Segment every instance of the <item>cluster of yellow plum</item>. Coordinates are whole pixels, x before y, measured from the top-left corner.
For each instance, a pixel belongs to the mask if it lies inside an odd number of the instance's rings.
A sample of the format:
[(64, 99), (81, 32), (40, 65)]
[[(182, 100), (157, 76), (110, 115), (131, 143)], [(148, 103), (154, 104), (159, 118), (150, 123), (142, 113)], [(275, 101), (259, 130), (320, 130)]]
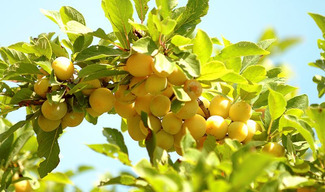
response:
[[(135, 140), (138, 141), (145, 139), (149, 131), (153, 131), (156, 135), (157, 146), (167, 150), (174, 148), (180, 154), (180, 141), (185, 134), (187, 129), (198, 142), (208, 134), (213, 135), (217, 140), (221, 140), (227, 136), (240, 142), (246, 142), (250, 141), (259, 125), (254, 121), (250, 119), (252, 113), (252, 109), (250, 105), (243, 101), (232, 104), (230, 100), (220, 95), (215, 96), (210, 102), (201, 96), (202, 90), (201, 84), (196, 79), (188, 79), (182, 70), (177, 65), (171, 74), (158, 68), (151, 56), (135, 53), (129, 57), (126, 63), (126, 69), (133, 77), (128, 85), (121, 85), (115, 94), (115, 111), (122, 117), (127, 119), (129, 135)], [(171, 103), (174, 98), (172, 86), (181, 86), (191, 99), (183, 105), (177, 113), (171, 112)], [(141, 113), (142, 111), (148, 114), (147, 125), (141, 120)], [(200, 107), (198, 101), (203, 101), (203, 106)]]
[[(93, 117), (97, 117), (114, 109), (116, 113), (127, 120), (128, 128), (128, 132), (131, 138), (136, 141), (140, 141), (146, 138), (149, 132), (154, 132), (156, 136), (156, 145), (166, 150), (170, 150), (175, 149), (178, 154), (181, 154), (180, 142), (187, 129), (198, 143), (198, 146), (202, 146), (208, 134), (215, 137), (216, 141), (220, 143), (226, 137), (245, 143), (249, 142), (260, 127), (255, 121), (250, 120), (252, 113), (252, 109), (250, 105), (244, 101), (235, 102), (221, 95), (216, 95), (211, 101), (201, 96), (202, 92), (202, 86), (196, 79), (188, 79), (182, 69), (176, 65), (173, 70), (169, 72), (161, 68), (154, 62), (154, 58), (146, 54), (135, 53), (128, 58), (123, 70), (128, 71), (132, 76), (129, 82), (125, 84), (118, 83), (114, 91), (102, 86), (102, 80), (97, 79), (86, 81), (82, 79), (78, 83), (85, 86), (80, 90), (88, 98), (89, 104), (83, 112), (77, 112), (72, 110), (65, 101), (58, 103), (51, 102), (45, 98), (47, 93), (60, 88), (55, 86), (51, 87), (49, 82), (48, 75), (44, 70), (44, 76), (38, 76), (38, 80), (34, 86), (34, 92), (45, 99), (41, 107), (41, 114), (38, 118), (39, 127), (46, 132), (52, 131), (59, 127), (61, 123), (62, 128), (78, 126), (82, 122), (86, 112)], [(64, 81), (73, 79), (74, 68), (73, 64), (68, 58), (60, 57), (53, 61), (52, 66), (54, 73), (59, 81)], [(177, 112), (171, 112), (171, 102), (176, 99), (172, 86), (181, 86), (191, 99), (183, 104)], [(262, 149), (268, 152), (281, 147), (279, 153), (283, 154), (283, 147), (276, 143), (272, 143)], [(142, 112), (147, 113), (147, 121), (144, 122), (141, 116)]]
[[(45, 99), (45, 100), (42, 104), (41, 109), (41, 114), (37, 119), (39, 127), (45, 132), (49, 132), (54, 130), (58, 128), (61, 124), (62, 128), (70, 127), (74, 127), (80, 124), (84, 117), (84, 113), (80, 112), (76, 112), (70, 111), (66, 102), (55, 103), (48, 100), (46, 100), (46, 95), (49, 91), (53, 91), (59, 88), (55, 86), (51, 87), (49, 82), (48, 73), (41, 69), (41, 72), (45, 75), (38, 75), (38, 81), (34, 85), (34, 90), (36, 94)], [(64, 81), (72, 78), (74, 71), (74, 67), (72, 62), (68, 58), (62, 57), (58, 57), (52, 62), (52, 66), (54, 73), (58, 80)]]

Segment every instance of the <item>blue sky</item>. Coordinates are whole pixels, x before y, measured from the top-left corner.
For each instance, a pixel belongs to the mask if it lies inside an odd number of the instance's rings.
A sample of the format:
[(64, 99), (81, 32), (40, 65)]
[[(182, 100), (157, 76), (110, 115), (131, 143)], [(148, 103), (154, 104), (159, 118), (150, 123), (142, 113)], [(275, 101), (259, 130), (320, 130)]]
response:
[[(320, 51), (317, 47), (317, 39), (322, 37), (321, 32), (307, 13), (310, 12), (319, 13), (325, 15), (325, 0), (304, 1), (290, 0), (274, 0), (270, 1), (252, 0), (241, 1), (237, 0), (230, 0), (224, 1), (210, 0), (210, 9), (208, 15), (203, 18), (201, 24), (197, 27), (207, 32), (210, 36), (214, 36), (220, 39), (223, 36), (233, 42), (244, 41), (242, 40), (256, 42), (263, 30), (268, 27), (273, 27), (277, 32), (279, 37), (282, 38), (293, 36), (298, 36), (303, 39), (302, 43), (287, 52), (279, 58), (275, 59), (288, 63), (295, 73), (294, 78), (289, 82), (295, 86), (300, 87), (299, 94), (308, 93), (311, 103), (319, 103), (325, 99), (317, 99), (316, 85), (311, 80), (314, 75), (322, 72), (308, 66), (308, 63), (319, 58)], [(30, 1), (0, 1), (0, 21), (1, 25), (0, 34), (0, 46), (7, 46), (16, 42), (23, 41), (29, 41), (30, 36), (34, 37), (43, 32), (57, 32), (61, 37), (61, 39), (65, 37), (54, 23), (41, 14), (40, 9), (55, 10), (59, 10), (61, 6), (67, 5), (75, 8), (83, 14), (86, 20), (87, 26), (94, 30), (100, 27), (107, 32), (111, 31), (110, 23), (105, 17), (100, 5), (100, 1), (74, 0), (59, 0), (53, 1), (34, 0)], [(101, 135), (102, 127), (120, 128), (120, 117), (105, 115), (99, 118), (99, 123), (94, 126), (85, 121), (78, 127), (66, 129), (66, 133), (60, 138), (61, 154), (61, 162), (55, 171), (63, 171), (69, 169), (76, 169), (79, 165), (86, 164), (94, 165), (95, 170), (73, 179), (76, 184), (86, 191), (90, 189), (102, 174), (109, 172), (115, 176), (118, 172), (128, 169), (116, 161), (91, 151), (85, 144), (104, 143), (106, 139)], [(131, 160), (134, 164), (142, 158), (148, 158), (145, 149), (140, 149), (136, 142), (132, 141), (128, 135), (124, 134), (129, 150)], [(13, 121), (18, 121), (24, 119), (24, 113), (21, 109), (18, 113), (13, 113), (8, 117)], [(187, 2), (183, 0), (179, 3), (183, 5)], [(155, 0), (152, 0), (151, 4), (152, 6)]]

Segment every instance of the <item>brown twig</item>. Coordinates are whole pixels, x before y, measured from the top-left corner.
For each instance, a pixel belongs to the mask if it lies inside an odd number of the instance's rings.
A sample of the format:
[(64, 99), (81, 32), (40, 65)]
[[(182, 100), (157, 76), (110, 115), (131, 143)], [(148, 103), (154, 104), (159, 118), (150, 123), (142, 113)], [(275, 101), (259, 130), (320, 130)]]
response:
[(203, 112), (206, 119), (209, 117), (210, 117), (210, 112), (209, 111), (204, 105), (203, 101), (198, 98), (197, 101), (199, 105), (199, 106)]

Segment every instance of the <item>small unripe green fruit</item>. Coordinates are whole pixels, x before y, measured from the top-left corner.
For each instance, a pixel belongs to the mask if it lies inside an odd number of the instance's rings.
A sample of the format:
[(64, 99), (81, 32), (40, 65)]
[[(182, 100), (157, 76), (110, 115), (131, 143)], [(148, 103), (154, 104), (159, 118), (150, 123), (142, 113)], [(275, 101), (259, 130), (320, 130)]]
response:
[(236, 122), (232, 122), (228, 127), (228, 134), (229, 138), (236, 140), (240, 142), (244, 141), (246, 138), (248, 134), (248, 129), (246, 124), (242, 122), (238, 121)]
[(247, 103), (243, 101), (235, 103), (230, 107), (229, 112), (229, 117), (230, 117), (232, 121), (238, 121), (245, 122), (249, 120), (252, 115), (252, 110), (251, 106)]
[(67, 104), (65, 102), (59, 103), (51, 103), (47, 100), (42, 104), (41, 109), (42, 113), (44, 117), (50, 120), (59, 120), (63, 118), (67, 112)]
[(54, 73), (59, 80), (65, 80), (69, 79), (73, 76), (74, 70), (74, 66), (70, 59), (69, 59), (65, 57), (57, 57), (52, 63), (52, 67), (54, 71)]

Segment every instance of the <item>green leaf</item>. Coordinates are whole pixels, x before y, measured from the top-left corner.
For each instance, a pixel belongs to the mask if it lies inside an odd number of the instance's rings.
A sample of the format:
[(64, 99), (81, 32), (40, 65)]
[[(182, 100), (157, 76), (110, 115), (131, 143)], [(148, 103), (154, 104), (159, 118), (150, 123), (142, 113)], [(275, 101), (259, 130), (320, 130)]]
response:
[[(240, 71), (242, 71), (247, 67), (252, 65), (256, 65), (261, 58), (261, 56), (260, 55), (256, 55), (254, 56), (245, 56), (243, 59), (242, 66), (242, 70)], [(268, 39), (261, 41), (256, 44), (263, 49), (265, 49), (265, 50), (271, 46), (276, 40), (277, 39)]]
[(318, 68), (324, 71), (325, 71), (325, 60), (319, 59), (320, 60), (316, 60), (316, 62), (312, 63), (310, 63), (307, 65)]
[[(80, 71), (78, 75), (79, 75), (80, 78), (84, 78), (84, 81), (95, 79), (98, 79), (102, 77), (113, 76), (123, 74), (127, 74), (127, 72), (125, 71), (116, 70), (112, 69), (112, 66), (104, 64), (93, 64), (85, 67)], [(77, 85), (79, 87), (73, 88), (75, 92), (76, 90), (77, 89), (84, 87), (82, 85), (81, 87)]]
[(314, 20), (324, 35), (325, 31), (325, 17), (319, 14), (312, 13), (308, 13)]
[(10, 70), (14, 70), (14, 73), (23, 75), (24, 74), (28, 75), (31, 74), (38, 74), (40, 73), (39, 70), (35, 64), (25, 63), (16, 63), (15, 65), (15, 69), (13, 68)]
[(258, 96), (260, 93), (262, 89), (262, 85), (256, 84), (250, 85), (252, 84), (242, 84), (237, 86), (237, 90), (239, 90), (239, 94), (241, 98), (241, 99), (245, 100), (249, 100), (254, 98)]
[(104, 11), (106, 17), (108, 18), (117, 37), (123, 46), (123, 48), (129, 49), (130, 48), (130, 44), (128, 40), (128, 35), (132, 28), (128, 21), (130, 18), (132, 21), (133, 11), (132, 4), (130, 0), (102, 0), (102, 8)]
[(115, 184), (130, 186), (136, 186), (136, 182), (137, 180), (134, 176), (126, 174), (121, 174), (121, 176), (116, 177), (108, 179), (108, 181), (101, 181), (99, 185), (99, 186), (112, 185), (117, 185)]
[(190, 76), (195, 77), (199, 77), (200, 75), (201, 70), (200, 67), (200, 62), (195, 54), (192, 54), (188, 52), (186, 52), (180, 55), (180, 59), (179, 63), (181, 66)]
[(35, 63), (40, 66), (42, 68), (48, 73), (51, 74), (52, 70), (51, 62), (47, 61), (39, 61)]
[(195, 39), (194, 37), (193, 53), (194, 53), (198, 56), (198, 60), (200, 60), (201, 64), (203, 64), (207, 62), (211, 56), (213, 49), (213, 45), (211, 40), (207, 33), (199, 29), (197, 32)]
[(188, 45), (192, 43), (192, 39), (179, 35), (176, 35), (172, 37), (171, 42), (173, 44), (176, 46), (179, 46), (177, 47)]
[(147, 26), (143, 24), (138, 23), (131, 20), (129, 20), (130, 25), (131, 24), (135, 31), (136, 30), (139, 32), (143, 31), (146, 32), (149, 30)]
[(250, 66), (245, 69), (242, 74), (245, 78), (252, 82), (257, 83), (265, 79), (266, 77), (266, 71), (265, 67), (260, 65), (255, 65), (257, 66)]
[(230, 72), (227, 73), (221, 77), (222, 80), (228, 82), (241, 84), (242, 82), (243, 84), (247, 83), (247, 80), (239, 74), (235, 72), (230, 71)]
[(224, 61), (225, 64), (227, 69), (232, 70), (235, 72), (238, 72), (239, 73), (242, 67), (242, 62), (241, 57), (233, 57), (235, 58), (231, 58)]
[(1, 133), (0, 136), (0, 143), (1, 145), (4, 140), (5, 140), (17, 130), (22, 127), (26, 125), (26, 123), (27, 123), (31, 120), (37, 118), (35, 117), (39, 115), (38, 114), (35, 114), (27, 116), (25, 121), (20, 121), (13, 125), (7, 130), (6, 131)]
[(209, 0), (192, 0), (188, 1), (184, 11), (181, 13), (177, 19), (177, 24), (175, 28), (175, 34), (177, 34), (187, 36), (191, 34), (194, 30), (197, 24), (200, 23), (201, 19), (200, 18), (207, 14), (209, 6), (208, 4)]
[(324, 129), (325, 125), (325, 108), (320, 106), (310, 106), (307, 111), (306, 111), (309, 118), (313, 120), (313, 125), (311, 125), (315, 128), (317, 135), (317, 136), (320, 141), (322, 145), (321, 148), (324, 153), (325, 153), (325, 133)]
[(177, 99), (177, 100), (185, 102), (190, 101), (191, 101), (191, 99), (185, 91), (182, 86), (173, 86), (172, 88), (175, 95)]
[(271, 180), (273, 181), (269, 181), (263, 185), (260, 191), (261, 192), (270, 192), (279, 191), (279, 186), (280, 184), (278, 180)]
[(55, 56), (58, 57), (62, 57), (60, 56), (64, 57), (69, 58), (69, 54), (66, 49), (62, 46), (51, 41), (50, 43), (51, 43), (52, 50)]
[(177, 113), (185, 104), (186, 103), (178, 100), (179, 99), (174, 99), (171, 103), (171, 110), (173, 113)]
[(89, 35), (79, 35), (81, 36), (77, 37), (73, 44), (73, 51), (75, 52), (79, 52), (86, 48), (92, 43), (93, 39), (93, 37)]
[(122, 118), (121, 119), (121, 131), (124, 132), (128, 130), (127, 121), (126, 119)]
[(50, 11), (42, 9), (41, 8), (41, 13), (51, 20), (55, 23), (62, 29), (64, 28), (64, 26), (63, 22), (61, 18), (60, 12), (56, 11)]
[(168, 18), (164, 19), (161, 23), (161, 33), (166, 36), (170, 34), (174, 31), (174, 29), (176, 26), (177, 22), (175, 20)]
[(259, 55), (268, 55), (270, 52), (263, 49), (256, 44), (251, 42), (242, 41), (235, 44), (230, 45), (221, 50), (221, 52), (217, 56), (223, 60), (225, 60), (231, 58), (244, 56)]
[(273, 159), (273, 158), (267, 155), (258, 153), (252, 153), (244, 156), (241, 162), (238, 166), (234, 167), (234, 170), (230, 176), (230, 180), (233, 186), (233, 191), (236, 191), (241, 189), (242, 188), (246, 187), (260, 175), (263, 174), (267, 167), (272, 163)]
[(212, 43), (218, 45), (222, 45), (222, 44), (218, 38), (216, 37), (212, 37), (211, 39)]
[(305, 184), (309, 182), (312, 182), (310, 183), (314, 184), (313, 181), (308, 179), (308, 178), (300, 176), (294, 176), (287, 174), (289, 175), (284, 176), (282, 179), (282, 181), (283, 185), (287, 187), (288, 188), (299, 187), (303, 184)]
[(108, 128), (104, 128), (103, 130), (103, 134), (107, 139), (107, 140), (110, 144), (114, 144), (118, 146), (122, 152), (128, 154), (128, 150), (125, 144), (123, 135), (116, 129)]
[(147, 22), (148, 30), (150, 35), (153, 40), (153, 41), (158, 42), (159, 36), (159, 31), (157, 27), (159, 26), (159, 22), (158, 21), (158, 26), (156, 26), (157, 19), (158, 20), (160, 21), (157, 14), (158, 14), (156, 9), (154, 8), (149, 12), (148, 16), (148, 20)]
[(210, 179), (208, 183), (209, 187), (209, 191), (218, 192), (223, 192), (230, 191), (231, 189), (231, 185), (227, 182), (224, 180), (220, 179), (216, 180), (217, 179)]
[(17, 62), (25, 62), (29, 63), (30, 61), (27, 57), (26, 55), (19, 51), (16, 51), (16, 50), (4, 47), (0, 47), (0, 54), (2, 58), (3, 58), (6, 63), (13, 64)]
[(37, 153), (40, 158), (44, 158), (44, 159), (40, 164), (38, 168), (38, 171), (41, 178), (43, 178), (55, 168), (56, 168), (60, 161), (59, 156), (60, 151), (58, 141), (59, 136), (62, 132), (62, 130), (61, 126), (58, 128), (50, 132), (45, 132), (40, 129), (38, 125), (35, 121), (34, 126), (34, 131), (35, 131), (37, 135), (38, 147), (38, 151)]
[(300, 38), (295, 37), (291, 37), (280, 41), (277, 46), (281, 52), (283, 52), (293, 46), (301, 42), (303, 40)]
[(157, 53), (158, 52), (158, 48), (154, 41), (149, 37), (146, 37), (142, 38), (133, 43), (132, 49), (138, 52), (139, 53), (143, 53), (148, 55), (152, 55)]
[(60, 15), (63, 23), (66, 24), (70, 21), (76, 21), (84, 25), (86, 25), (85, 20), (82, 14), (72, 7), (68, 6), (62, 6), (60, 10)]
[(269, 91), (268, 101), (268, 105), (272, 120), (274, 120), (278, 118), (284, 113), (286, 109), (287, 103), (284, 97), (281, 93), (274, 91), (271, 89), (269, 89), (270, 93)]
[(78, 76), (81, 78), (88, 76), (92, 74), (94, 74), (104, 70), (112, 70), (113, 66), (105, 64), (91, 64), (93, 65), (89, 65), (83, 68), (79, 71)]
[(52, 55), (52, 48), (50, 40), (44, 35), (40, 35), (35, 44), (22, 43), (18, 43), (10, 46), (10, 47), (23, 52), (26, 53), (35, 54), (37, 57), (46, 56), (47, 59), (51, 59)]
[(145, 17), (149, 9), (148, 2), (151, 0), (133, 0), (133, 1), (135, 5), (136, 11), (140, 20), (141, 20), (141, 22), (142, 24), (145, 19)]
[(72, 41), (76, 41), (75, 40), (78, 36), (75, 35), (78, 34), (83, 34), (92, 33), (93, 31), (89, 28), (82, 24), (76, 21), (72, 20), (70, 21), (68, 21), (67, 25), (66, 23), (66, 27), (64, 31), (65, 32), (69, 34), (67, 35), (73, 35), (69, 37), (71, 38), (69, 39), (72, 39)]
[(92, 145), (88, 145), (88, 147), (97, 152), (112, 158), (117, 159), (122, 163), (126, 165), (132, 166), (131, 165), (131, 163), (127, 154), (121, 151), (119, 147), (113, 144), (90, 144)]
[(303, 126), (299, 120), (296, 117), (287, 115), (283, 115), (280, 119), (279, 126), (279, 131), (281, 132), (284, 127), (292, 127), (296, 129), (305, 139), (308, 143), (313, 153), (313, 156), (316, 157), (316, 149), (313, 137), (310, 131), (309, 131), (305, 128)]
[(111, 47), (96, 45), (92, 46), (91, 46), (81, 51), (76, 57), (75, 61), (78, 62), (90, 61), (91, 60), (99, 59), (112, 56), (119, 56), (123, 54), (123, 53), (124, 52), (119, 49), (115, 49)]
[(32, 131), (24, 131), (23, 134), (22, 134), (16, 139), (14, 143), (11, 147), (9, 155), (6, 162), (5, 167), (6, 167), (11, 163), (12, 163), (13, 158), (17, 155), (28, 140), (32, 135), (33, 137), (34, 132)]
[(304, 110), (309, 106), (308, 96), (305, 94), (297, 96), (296, 96), (287, 101), (287, 109), (294, 108), (296, 108)]
[(151, 165), (146, 159), (142, 159), (139, 163), (137, 163), (134, 167), (135, 172), (141, 177), (139, 178), (143, 178), (151, 185), (149, 186), (153, 188), (152, 189), (146, 190), (144, 191), (154, 191), (158, 192), (171, 191), (179, 191), (179, 189), (174, 177), (169, 176), (173, 173), (173, 169), (169, 169), (168, 173), (164, 174), (160, 174), (157, 170), (158, 169), (154, 169)]
[(7, 160), (9, 157), (12, 146), (14, 142), (14, 134), (11, 134), (9, 137), (2, 142), (1, 141), (0, 148), (0, 166), (3, 167), (3, 165), (11, 161), (7, 161)]
[(151, 134), (147, 136), (146, 140), (145, 138), (145, 143), (149, 158), (150, 158), (150, 162), (153, 164), (157, 163), (156, 162), (155, 155), (155, 150), (157, 150), (156, 143), (156, 137), (154, 133), (150, 132)]
[(110, 42), (110, 43), (115, 41), (116, 40), (114, 35), (113, 33), (107, 34), (106, 34), (104, 30), (100, 28), (99, 28), (95, 31), (87, 34), (92, 35), (94, 36)]
[(31, 100), (31, 99), (33, 92), (33, 91), (27, 88), (23, 88), (17, 92), (12, 98), (11, 100), (11, 104), (17, 104), (22, 101), (27, 100)]
[(160, 14), (163, 18), (165, 18), (169, 17), (172, 12), (172, 10), (176, 7), (178, 3), (177, 0), (156, 0), (156, 4)]
[(208, 153), (213, 152), (216, 147), (216, 141), (215, 137), (211, 135), (207, 135), (207, 137), (203, 144), (203, 150)]
[(325, 77), (320, 75), (315, 75), (313, 78), (313, 82), (315, 82), (317, 84), (318, 96), (320, 99), (325, 93)]
[(226, 74), (228, 73), (228, 71), (225, 66), (223, 62), (219, 61), (211, 61), (202, 65), (201, 66), (201, 74), (198, 80), (207, 81), (211, 81), (216, 80), (220, 78)]
[(194, 148), (196, 146), (196, 142), (194, 138), (192, 136), (188, 129), (186, 129), (186, 133), (182, 139), (181, 141), (181, 145), (182, 151), (186, 153), (186, 151), (190, 149), (190, 148)]
[(66, 174), (58, 172), (54, 172), (56, 173), (50, 173), (46, 176), (43, 179), (42, 177), (42, 181), (50, 181), (60, 184), (64, 184), (73, 185), (73, 183)]
[(170, 75), (173, 71), (175, 67), (176, 67), (174, 62), (173, 62), (168, 58), (164, 55), (160, 53), (158, 53), (155, 57), (154, 64), (154, 68), (160, 73), (168, 74)]

